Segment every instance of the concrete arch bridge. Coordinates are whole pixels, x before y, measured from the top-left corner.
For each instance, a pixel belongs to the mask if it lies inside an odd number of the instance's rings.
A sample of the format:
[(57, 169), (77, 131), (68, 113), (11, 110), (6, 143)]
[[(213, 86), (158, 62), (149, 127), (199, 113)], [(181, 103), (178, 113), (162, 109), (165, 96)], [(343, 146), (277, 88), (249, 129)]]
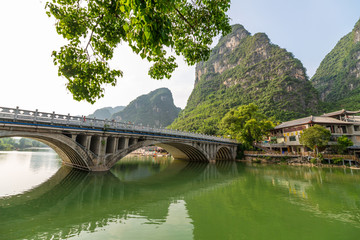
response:
[(0, 107), (0, 137), (24, 137), (37, 140), (46, 144), (56, 151), (62, 160), (64, 164), (80, 169), (90, 171), (107, 171), (126, 155), (135, 150), (142, 147), (153, 145), (161, 147), (168, 151), (175, 159), (182, 159), (192, 161), (197, 161), (212, 162), (222, 160), (235, 160), (236, 155), (237, 143), (231, 140), (212, 136), (179, 131), (167, 129), (158, 129), (108, 120), (88, 119), (84, 117), (65, 115), (35, 111), (23, 110), (18, 108), (10, 108)]

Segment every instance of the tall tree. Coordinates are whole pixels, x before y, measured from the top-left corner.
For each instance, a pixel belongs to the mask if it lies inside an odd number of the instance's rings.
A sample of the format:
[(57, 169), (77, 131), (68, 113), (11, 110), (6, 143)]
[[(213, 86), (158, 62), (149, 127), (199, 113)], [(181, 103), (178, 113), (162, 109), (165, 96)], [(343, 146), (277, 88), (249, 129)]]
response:
[(254, 142), (261, 141), (265, 136), (269, 134), (269, 130), (275, 126), (273, 122), (267, 119), (265, 115), (261, 113), (257, 106), (252, 103), (248, 105), (243, 105), (235, 109), (230, 110), (223, 118), (220, 123), (220, 127), (225, 135), (229, 135), (243, 144), (248, 148), (251, 147)]
[(347, 147), (349, 147), (353, 145), (353, 143), (347, 136), (343, 135), (343, 136), (337, 138), (337, 144), (335, 146), (336, 149), (339, 154), (343, 154), (347, 149)]
[(116, 85), (116, 78), (123, 75), (122, 71), (110, 68), (108, 61), (113, 58), (114, 49), (122, 42), (127, 42), (134, 52), (149, 61), (154, 63), (149, 71), (149, 75), (155, 79), (169, 78), (177, 66), (174, 55), (169, 53), (168, 49), (174, 49), (174, 54), (183, 56), (187, 64), (192, 65), (197, 62), (206, 60), (209, 56), (212, 39), (220, 33), (226, 34), (232, 31), (226, 13), (230, 5), (230, 0), (83, 0), (53, 0), (46, 3), (48, 17), (53, 16), (56, 20), (55, 26), (58, 33), (69, 42), (59, 50), (52, 53), (54, 64), (59, 66), (58, 72), (59, 76), (63, 76), (68, 80), (67, 89), (72, 93), (75, 100), (85, 100), (91, 103), (104, 96), (103, 84)]
[(304, 145), (304, 146), (308, 147), (314, 151), (318, 154), (319, 149), (325, 148), (330, 140), (331, 134), (331, 132), (323, 126), (316, 124), (315, 125), (306, 129), (304, 129), (303, 133), (301, 133), (299, 140), (300, 144)]

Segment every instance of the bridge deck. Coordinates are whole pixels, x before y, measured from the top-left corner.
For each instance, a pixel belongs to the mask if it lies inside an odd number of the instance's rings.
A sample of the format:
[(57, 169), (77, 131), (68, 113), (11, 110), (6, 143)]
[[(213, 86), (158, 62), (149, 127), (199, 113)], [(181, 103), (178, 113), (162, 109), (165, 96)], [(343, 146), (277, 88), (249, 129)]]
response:
[(234, 140), (202, 134), (181, 131), (170, 129), (148, 127), (148, 126), (137, 125), (130, 123), (119, 122), (114, 120), (106, 120), (93, 118), (89, 118), (77, 116), (65, 115), (53, 113), (25, 110), (17, 108), (12, 108), (0, 107), (0, 123), (7, 124), (17, 124), (27, 126), (47, 127), (67, 129), (77, 129), (97, 131), (102, 131), (122, 133), (127, 133), (156, 136), (159, 137), (169, 137), (201, 141), (206, 141), (230, 144), (237, 144)]

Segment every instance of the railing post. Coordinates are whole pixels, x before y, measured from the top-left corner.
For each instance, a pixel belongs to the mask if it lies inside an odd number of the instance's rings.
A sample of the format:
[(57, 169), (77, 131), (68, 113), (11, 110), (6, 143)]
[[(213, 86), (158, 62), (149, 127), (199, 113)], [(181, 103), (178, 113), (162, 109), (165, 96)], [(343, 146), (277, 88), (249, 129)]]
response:
[(14, 120), (18, 120), (17, 119), (19, 112), (19, 107), (17, 106), (15, 110), (14, 119)]
[(67, 125), (68, 127), (70, 120), (70, 113), (68, 113), (67, 118), (66, 126)]
[(34, 114), (34, 123), (36, 123), (37, 122), (38, 110), (37, 108)]
[(54, 119), (55, 115), (55, 111), (53, 111), (51, 118), (51, 124), (53, 124)]

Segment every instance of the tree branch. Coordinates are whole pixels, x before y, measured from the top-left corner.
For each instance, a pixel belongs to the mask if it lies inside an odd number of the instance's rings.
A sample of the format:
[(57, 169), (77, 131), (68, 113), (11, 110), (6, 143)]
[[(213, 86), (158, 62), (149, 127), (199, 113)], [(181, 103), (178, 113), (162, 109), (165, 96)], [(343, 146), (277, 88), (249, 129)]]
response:
[(181, 13), (175, 6), (174, 7), (176, 11), (185, 22), (195, 31), (196, 31), (194, 27)]
[(90, 43), (94, 32), (100, 21), (102, 20), (103, 16), (102, 14), (93, 28), (90, 35), (89, 40), (84, 50), (87, 51), (87, 49)]
[(90, 43), (90, 46), (95, 55), (99, 57), (99, 58), (104, 64), (106, 62), (98, 53), (97, 54)]

